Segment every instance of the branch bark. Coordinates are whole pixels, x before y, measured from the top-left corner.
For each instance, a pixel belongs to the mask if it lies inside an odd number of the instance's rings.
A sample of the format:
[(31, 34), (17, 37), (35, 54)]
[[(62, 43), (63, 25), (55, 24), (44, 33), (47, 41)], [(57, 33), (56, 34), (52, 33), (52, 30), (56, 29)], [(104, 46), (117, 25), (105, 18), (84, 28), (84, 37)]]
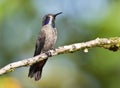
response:
[(14, 71), (15, 68), (23, 67), (32, 65), (33, 64), (47, 58), (47, 57), (51, 57), (57, 55), (67, 53), (72, 53), (79, 50), (84, 50), (84, 52), (88, 52), (88, 48), (99, 47), (101, 47), (109, 50), (114, 51), (120, 50), (120, 37), (116, 37), (112, 38), (97, 38), (94, 40), (89, 41), (87, 42), (77, 43), (69, 45), (59, 47), (53, 50), (50, 50), (47, 52), (34, 57), (19, 61), (11, 63), (0, 69), (0, 75), (2, 75), (9, 72)]

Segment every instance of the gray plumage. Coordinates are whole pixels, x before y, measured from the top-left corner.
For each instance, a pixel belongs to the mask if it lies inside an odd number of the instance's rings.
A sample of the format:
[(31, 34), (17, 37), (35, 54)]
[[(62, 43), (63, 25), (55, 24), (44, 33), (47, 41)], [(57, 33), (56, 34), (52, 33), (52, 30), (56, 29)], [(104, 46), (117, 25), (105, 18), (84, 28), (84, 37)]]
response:
[[(35, 56), (45, 52), (53, 48), (55, 44), (57, 37), (57, 31), (55, 27), (55, 23), (54, 20), (55, 22), (55, 17), (60, 14), (62, 13), (57, 13), (59, 14), (49, 14), (45, 16), (44, 16), (42, 24), (42, 27), (40, 32), (36, 41), (36, 45), (34, 55)], [(41, 78), (41, 76), (43, 67), (46, 62), (48, 58), (46, 59), (41, 61), (34, 64), (30, 67), (28, 77), (32, 78), (33, 76), (36, 82), (37, 81)]]

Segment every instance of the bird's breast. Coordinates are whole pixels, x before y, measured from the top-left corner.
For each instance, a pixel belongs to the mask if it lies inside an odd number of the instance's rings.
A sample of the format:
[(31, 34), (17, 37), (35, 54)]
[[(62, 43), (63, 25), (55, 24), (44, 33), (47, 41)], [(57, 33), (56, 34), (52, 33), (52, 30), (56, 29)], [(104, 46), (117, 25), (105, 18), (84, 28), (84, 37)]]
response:
[(44, 46), (43, 51), (47, 51), (53, 48), (55, 44), (57, 37), (57, 32), (56, 28), (52, 28), (51, 26), (47, 26), (45, 29), (45, 42)]

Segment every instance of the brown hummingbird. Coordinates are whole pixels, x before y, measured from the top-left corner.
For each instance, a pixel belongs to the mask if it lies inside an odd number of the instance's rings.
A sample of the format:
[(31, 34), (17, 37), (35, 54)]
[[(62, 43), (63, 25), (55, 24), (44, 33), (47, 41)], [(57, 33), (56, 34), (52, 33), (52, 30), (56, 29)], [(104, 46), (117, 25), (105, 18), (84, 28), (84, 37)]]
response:
[[(34, 51), (34, 56), (36, 56), (49, 50), (53, 48), (56, 42), (57, 36), (57, 31), (55, 27), (55, 20), (56, 16), (62, 13), (61, 11), (60, 13), (54, 14), (48, 14), (43, 17), (42, 26), (42, 27), (36, 41), (35, 52)], [(47, 58), (43, 60), (33, 64), (33, 65), (30, 66), (28, 77), (33, 78), (36, 80), (34, 81), (38, 81), (41, 77), (43, 67), (45, 64), (48, 58)]]

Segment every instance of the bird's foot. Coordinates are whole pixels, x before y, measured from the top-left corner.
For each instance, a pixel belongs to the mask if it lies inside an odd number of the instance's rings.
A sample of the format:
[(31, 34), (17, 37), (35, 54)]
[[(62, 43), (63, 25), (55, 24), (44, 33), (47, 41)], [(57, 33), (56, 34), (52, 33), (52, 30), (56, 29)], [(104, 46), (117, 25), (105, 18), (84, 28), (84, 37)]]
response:
[(53, 47), (50, 49), (55, 51), (55, 48)]
[(44, 53), (49, 57), (53, 56), (52, 55), (50, 51), (48, 51)]

